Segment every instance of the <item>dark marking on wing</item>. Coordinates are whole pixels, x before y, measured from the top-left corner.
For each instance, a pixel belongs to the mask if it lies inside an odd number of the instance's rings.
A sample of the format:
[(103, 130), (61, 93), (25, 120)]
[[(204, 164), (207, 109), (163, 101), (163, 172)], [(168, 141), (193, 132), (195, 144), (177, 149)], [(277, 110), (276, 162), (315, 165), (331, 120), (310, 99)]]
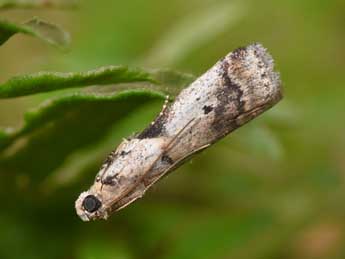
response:
[(102, 184), (107, 185), (114, 186), (116, 183), (115, 177), (108, 176), (104, 179), (102, 179)]
[(165, 117), (161, 116), (160, 116), (156, 118), (153, 125), (151, 125), (148, 127), (141, 133), (137, 136), (138, 139), (153, 138), (160, 136), (161, 132), (162, 133), (165, 122)]
[(166, 123), (167, 117), (169, 113), (169, 106), (166, 106), (166, 107), (156, 118), (153, 123), (141, 132), (137, 137), (138, 139), (153, 138), (161, 136), (164, 130), (164, 126)]
[(173, 164), (174, 162), (172, 158), (166, 154), (165, 154), (161, 157), (161, 161), (164, 162), (168, 163), (169, 164)]
[(206, 114), (210, 113), (213, 109), (213, 107), (211, 106), (205, 105), (203, 108), (204, 114)]
[[(243, 94), (241, 87), (232, 81), (228, 74), (229, 72), (229, 64), (224, 58), (223, 63), (222, 74), (223, 86), (218, 89), (216, 93), (216, 97), (218, 100), (218, 104), (215, 108), (215, 120), (212, 125), (215, 131), (221, 133), (221, 135), (226, 134), (234, 129), (238, 127), (236, 120), (233, 119), (244, 112), (244, 108), (245, 102), (242, 100)], [(240, 59), (243, 55), (243, 49), (239, 49), (232, 54), (232, 59)], [(233, 108), (232, 112), (228, 111)]]
[(130, 151), (124, 151), (124, 150), (120, 152), (120, 156), (125, 156), (129, 154), (130, 153), (132, 152)]

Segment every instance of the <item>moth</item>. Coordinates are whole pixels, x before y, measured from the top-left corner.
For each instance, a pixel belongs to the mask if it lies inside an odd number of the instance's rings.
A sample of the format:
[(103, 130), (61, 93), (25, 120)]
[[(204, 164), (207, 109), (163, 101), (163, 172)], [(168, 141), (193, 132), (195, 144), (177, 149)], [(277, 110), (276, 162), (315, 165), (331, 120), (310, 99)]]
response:
[(270, 108), (282, 98), (281, 82), (278, 73), (274, 71), (274, 63), (272, 58), (265, 48), (260, 44), (253, 44), (246, 47), (237, 49), (226, 56), (218, 62), (189, 86), (180, 92), (172, 104), (165, 103), (162, 111), (148, 127), (131, 139), (125, 140), (112, 152), (101, 167), (95, 179), (94, 183), (88, 191), (81, 193), (75, 204), (76, 210), (81, 219), (85, 221), (108, 218), (110, 214), (125, 207), (144, 195), (147, 190), (160, 179), (188, 160), (192, 155), (205, 149), (225, 136)]

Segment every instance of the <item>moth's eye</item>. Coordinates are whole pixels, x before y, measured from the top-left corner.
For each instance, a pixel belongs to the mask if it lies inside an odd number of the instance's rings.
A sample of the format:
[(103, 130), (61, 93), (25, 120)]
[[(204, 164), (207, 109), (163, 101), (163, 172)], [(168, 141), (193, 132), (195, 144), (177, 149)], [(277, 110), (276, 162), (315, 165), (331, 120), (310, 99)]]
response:
[(98, 199), (93, 195), (90, 195), (84, 198), (83, 204), (82, 204), (85, 210), (91, 213), (94, 212), (100, 208), (102, 204), (100, 200)]

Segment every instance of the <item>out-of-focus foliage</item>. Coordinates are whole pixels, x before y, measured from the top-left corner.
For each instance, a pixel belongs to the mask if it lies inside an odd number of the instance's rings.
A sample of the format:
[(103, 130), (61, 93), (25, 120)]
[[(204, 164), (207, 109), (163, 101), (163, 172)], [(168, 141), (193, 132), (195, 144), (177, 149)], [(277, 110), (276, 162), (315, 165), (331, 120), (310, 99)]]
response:
[(37, 8), (72, 8), (77, 7), (77, 1), (71, 0), (0, 0), (0, 9), (13, 9), (13, 8), (17, 9), (22, 8), (22, 9)]
[[(325, 259), (344, 258), (345, 227), (343, 201), (345, 194), (345, 136), (345, 97), (343, 70), (345, 66), (344, 0), (321, 1), (272, 1), (176, 0), (170, 1), (148, 0), (119, 1), (105, 0), (98, 1), (84, 0), (76, 10), (29, 10), (3, 9), (0, 13), (1, 19), (17, 24), (35, 15), (58, 24), (70, 31), (73, 39), (69, 54), (54, 51), (37, 41), (17, 34), (0, 47), (0, 82), (8, 82), (13, 76), (44, 71), (85, 71), (97, 67), (122, 64), (132, 67), (146, 67), (157, 84), (147, 82), (75, 88), (0, 101), (1, 148), (0, 169), (0, 191), (4, 201), (0, 215), (0, 258), (226, 258), (252, 259), (257, 258)], [(163, 68), (199, 75), (214, 64), (217, 60), (233, 49), (257, 41), (267, 47), (275, 59), (285, 87), (285, 98), (279, 105), (215, 145), (163, 180), (140, 201), (112, 216), (108, 221), (84, 223), (75, 216), (74, 201), (79, 193), (90, 185), (102, 161), (121, 139), (144, 128), (160, 110), (165, 93), (175, 94), (189, 82), (193, 80), (193, 76), (170, 71)], [(53, 90), (56, 85), (43, 84)]]
[(10, 38), (17, 33), (21, 33), (33, 36), (45, 41), (50, 44), (62, 49), (66, 49), (69, 43), (69, 34), (61, 29), (56, 25), (43, 21), (37, 18), (34, 18), (26, 22), (21, 25), (1, 20), (0, 21), (0, 46), (4, 43)]

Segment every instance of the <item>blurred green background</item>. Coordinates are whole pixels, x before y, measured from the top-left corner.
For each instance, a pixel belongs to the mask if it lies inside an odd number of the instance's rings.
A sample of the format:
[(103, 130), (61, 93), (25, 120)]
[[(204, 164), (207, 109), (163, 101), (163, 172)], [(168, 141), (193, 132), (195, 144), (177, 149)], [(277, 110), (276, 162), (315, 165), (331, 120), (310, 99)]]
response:
[[(341, 0), (228, 1), (208, 0), (125, 0), (84, 0), (73, 10), (1, 10), (0, 17), (21, 23), (35, 15), (60, 25), (71, 33), (72, 43), (69, 53), (61, 53), (34, 38), (18, 34), (0, 48), (0, 81), (3, 82), (14, 75), (45, 70), (58, 71), (81, 71), (105, 65), (125, 64), (153, 68), (167, 68), (199, 75), (234, 48), (260, 41), (271, 53), (281, 74), (285, 96), (284, 100), (271, 110), (221, 141), (161, 181), (139, 201), (114, 215), (107, 221), (84, 223), (75, 215), (74, 202), (80, 192), (88, 188), (105, 156), (124, 137), (145, 127), (160, 110), (163, 100), (153, 100), (127, 114), (118, 122), (103, 129), (102, 121), (94, 118), (98, 113), (103, 115), (108, 123), (114, 118), (113, 110), (121, 108), (107, 104), (74, 122), (76, 127), (85, 127), (85, 134), (80, 136), (84, 142), (95, 120), (97, 124), (99, 139), (91, 139), (84, 145), (72, 146), (68, 152), (60, 152), (59, 148), (79, 139), (63, 130), (53, 135), (34, 133), (38, 140), (35, 147), (15, 154), (13, 159), (3, 158), (0, 179), (1, 206), (0, 219), (0, 258), (74, 258), (78, 259), (177, 258), (298, 259), (345, 258), (345, 89), (345, 2)], [(51, 93), (0, 101), (0, 127), (17, 127), (23, 125), (23, 113), (46, 99), (64, 93)], [(8, 157), (14, 152), (5, 150)]]

